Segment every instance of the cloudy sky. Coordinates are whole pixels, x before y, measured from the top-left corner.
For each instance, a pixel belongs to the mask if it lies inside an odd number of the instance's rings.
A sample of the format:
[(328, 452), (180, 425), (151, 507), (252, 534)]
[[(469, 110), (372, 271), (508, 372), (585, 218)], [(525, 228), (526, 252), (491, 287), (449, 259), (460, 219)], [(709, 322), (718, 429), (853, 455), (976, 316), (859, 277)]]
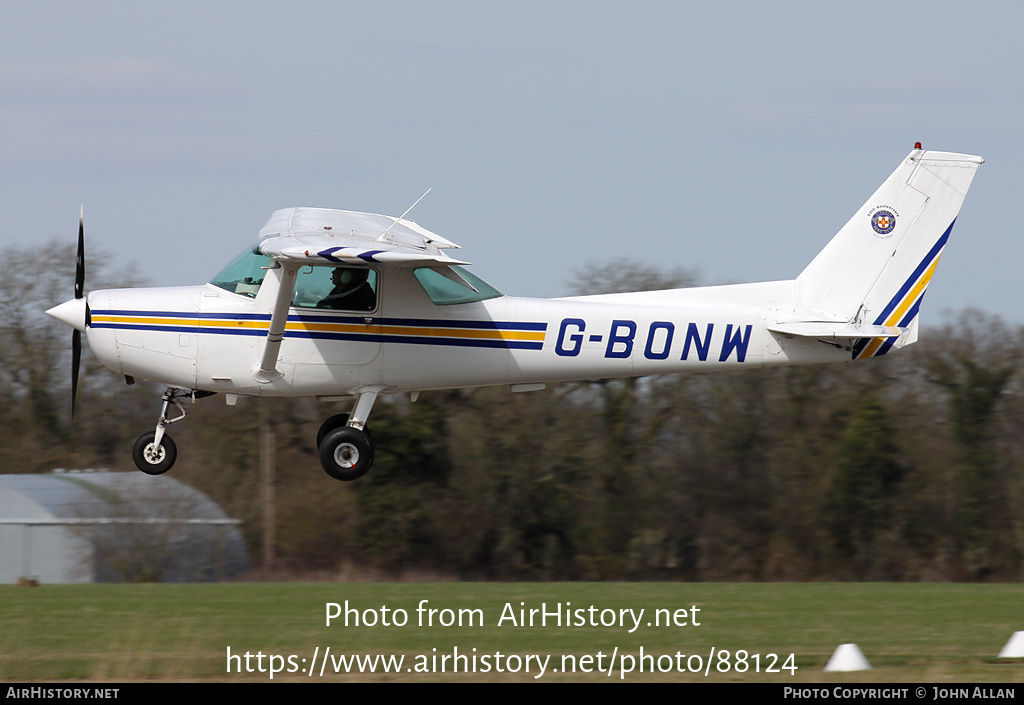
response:
[(622, 257), (660, 267), (698, 267), (706, 284), (794, 277), (919, 141), (931, 149), (973, 153), (985, 157), (925, 302), (925, 325), (942, 321), (941, 310), (974, 307), (1024, 323), (1020, 197), (1024, 106), (1024, 6), (1012, 2), (716, 3), (660, 2), (179, 2), (10, 2), (0, 23), (0, 247), (74, 240), (79, 204), (85, 203), (88, 250), (136, 264), (145, 280), (160, 285), (204, 282), (253, 238), (274, 209), (300, 205), (400, 214), (428, 188), (434, 189), (408, 217), (463, 246), (459, 256), (475, 263), (474, 271), (508, 294), (545, 296), (563, 295), (572, 270)]

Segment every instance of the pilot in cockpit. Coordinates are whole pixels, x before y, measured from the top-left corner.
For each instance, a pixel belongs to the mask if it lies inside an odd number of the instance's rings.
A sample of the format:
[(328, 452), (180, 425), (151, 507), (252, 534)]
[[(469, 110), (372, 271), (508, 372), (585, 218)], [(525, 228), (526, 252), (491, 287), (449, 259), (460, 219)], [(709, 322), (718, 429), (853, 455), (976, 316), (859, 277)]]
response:
[(339, 267), (334, 269), (331, 276), (334, 287), (330, 294), (319, 301), (317, 307), (326, 309), (360, 311), (372, 311), (376, 305), (376, 294), (369, 280), (369, 270)]

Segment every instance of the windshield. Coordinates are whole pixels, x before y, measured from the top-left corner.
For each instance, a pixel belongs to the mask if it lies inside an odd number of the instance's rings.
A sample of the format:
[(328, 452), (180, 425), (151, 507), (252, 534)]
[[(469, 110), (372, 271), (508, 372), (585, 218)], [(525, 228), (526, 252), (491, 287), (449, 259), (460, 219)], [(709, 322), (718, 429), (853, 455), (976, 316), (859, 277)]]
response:
[(210, 283), (230, 292), (255, 298), (266, 273), (265, 267), (269, 267), (272, 263), (271, 259), (255, 250), (247, 250), (234, 259), (216, 275)]

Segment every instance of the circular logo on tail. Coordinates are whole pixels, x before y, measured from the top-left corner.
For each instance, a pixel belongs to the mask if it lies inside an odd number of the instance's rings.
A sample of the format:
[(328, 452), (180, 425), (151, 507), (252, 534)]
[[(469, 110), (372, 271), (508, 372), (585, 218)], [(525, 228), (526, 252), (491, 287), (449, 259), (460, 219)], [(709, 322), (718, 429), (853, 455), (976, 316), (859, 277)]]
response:
[(871, 217), (871, 224), (874, 231), (880, 235), (888, 235), (894, 230), (896, 223), (896, 215), (891, 211), (883, 208), (874, 211)]

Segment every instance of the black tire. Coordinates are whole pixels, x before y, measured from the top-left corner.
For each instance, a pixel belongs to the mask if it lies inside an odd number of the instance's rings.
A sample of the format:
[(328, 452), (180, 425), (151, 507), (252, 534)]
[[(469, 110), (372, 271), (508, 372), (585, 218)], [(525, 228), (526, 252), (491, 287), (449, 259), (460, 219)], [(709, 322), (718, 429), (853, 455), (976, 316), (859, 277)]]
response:
[(347, 425), (349, 414), (343, 413), (332, 416), (324, 421), (318, 431), (316, 438), (316, 446), (318, 450), (327, 434), (336, 429)]
[(137, 467), (143, 472), (150, 475), (160, 475), (171, 469), (175, 462), (177, 453), (176, 446), (172, 438), (164, 433), (159, 450), (155, 458), (147, 455), (146, 450), (150, 449), (155, 439), (155, 432), (149, 432), (139, 437), (133, 446), (133, 459)]
[(330, 431), (319, 444), (319, 456), (322, 467), (332, 478), (343, 481), (353, 481), (365, 475), (372, 465), (374, 453), (373, 443), (366, 432), (352, 427), (344, 426)]
[[(336, 429), (347, 425), (349, 417), (349, 413), (341, 413), (333, 416), (324, 421), (318, 431), (316, 439), (316, 447), (319, 448), (327, 434)], [(364, 427), (364, 431), (368, 437), (373, 438), (368, 428)]]

